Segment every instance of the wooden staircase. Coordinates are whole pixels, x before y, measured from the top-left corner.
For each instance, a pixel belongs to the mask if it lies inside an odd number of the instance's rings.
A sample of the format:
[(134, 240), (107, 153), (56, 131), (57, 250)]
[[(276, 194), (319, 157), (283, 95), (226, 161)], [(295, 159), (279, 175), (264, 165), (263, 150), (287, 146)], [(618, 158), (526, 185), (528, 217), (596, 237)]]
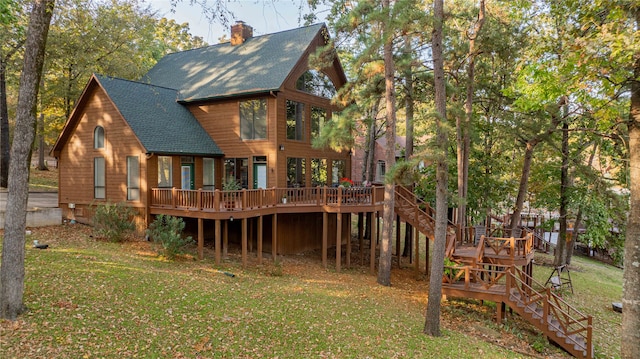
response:
[[(449, 222), (447, 228), (446, 257), (465, 265), (453, 267), (445, 266), (442, 292), (446, 295), (496, 301), (498, 309), (498, 321), (503, 317), (502, 302), (537, 328), (547, 337), (575, 357), (589, 359), (593, 358), (592, 330), (592, 317), (582, 314), (546, 287), (538, 283), (528, 274), (516, 266), (521, 265), (530, 269), (533, 256), (534, 234), (528, 234), (520, 238), (502, 238), (482, 236), (481, 240), (472, 248), (472, 252), (466, 260), (455, 251), (460, 233), (455, 224)], [(410, 224), (430, 239), (434, 240), (435, 212), (431, 207), (406, 188), (401, 186), (396, 186), (395, 195), (395, 212), (401, 219)]]
[[(434, 240), (435, 220), (435, 212), (428, 203), (419, 198), (411, 191), (405, 187), (396, 184), (395, 193), (394, 209), (396, 214), (407, 223), (411, 225), (431, 240)], [(457, 235), (457, 227), (449, 221), (447, 227), (447, 242), (446, 246), (447, 250), (445, 256), (449, 256), (455, 243)]]
[(592, 328), (592, 317), (583, 314), (552, 292), (550, 288), (546, 288), (536, 281), (515, 265), (498, 265), (491, 263), (479, 263), (475, 266), (445, 266), (445, 274), (443, 278), (443, 294), (456, 297), (463, 297), (495, 301), (498, 312), (498, 322), (502, 319), (502, 303), (506, 304), (522, 317), (537, 328), (547, 337), (575, 357), (593, 359)]

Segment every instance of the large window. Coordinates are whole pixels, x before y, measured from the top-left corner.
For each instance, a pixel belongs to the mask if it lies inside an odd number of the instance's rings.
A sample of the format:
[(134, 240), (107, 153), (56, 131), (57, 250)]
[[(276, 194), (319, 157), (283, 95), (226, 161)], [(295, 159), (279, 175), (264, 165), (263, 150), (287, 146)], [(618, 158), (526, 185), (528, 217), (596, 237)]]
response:
[(336, 93), (336, 89), (332, 81), (324, 73), (313, 70), (309, 70), (299, 77), (296, 83), (296, 89), (307, 92), (321, 97), (332, 98)]
[(315, 158), (311, 160), (311, 169), (312, 173), (311, 174), (312, 186), (325, 186), (327, 183), (327, 167), (326, 163), (327, 163), (326, 159), (319, 159)]
[(326, 110), (322, 108), (311, 106), (311, 138), (317, 138), (320, 134), (320, 132), (326, 120), (327, 114)]
[(305, 178), (306, 167), (306, 163), (305, 158), (287, 158), (287, 187), (305, 187), (306, 183)]
[(292, 140), (304, 141), (304, 137), (305, 125), (304, 116), (305, 108), (304, 103), (297, 102), (295, 101), (287, 100), (286, 108), (287, 114), (287, 139)]
[(215, 163), (213, 158), (203, 158), (203, 190), (215, 190)]
[(333, 160), (332, 163), (332, 184), (337, 186), (340, 182), (340, 178), (341, 179), (346, 177), (346, 164), (344, 160)]
[(238, 184), (243, 188), (248, 188), (248, 158), (227, 158), (224, 163), (225, 184), (235, 181)]
[(96, 126), (94, 130), (94, 148), (96, 149), (100, 149), (104, 148), (104, 128), (100, 126)]
[(173, 186), (172, 173), (172, 158), (169, 156), (158, 156), (158, 187), (165, 188), (169, 188)]
[(258, 99), (256, 100), (241, 101), (239, 106), (240, 118), (241, 138), (245, 140), (252, 139), (266, 139), (267, 135), (267, 103), (266, 99)]
[(94, 199), (106, 199), (106, 190), (105, 185), (106, 181), (105, 176), (105, 159), (102, 157), (95, 157), (94, 160)]
[(127, 156), (127, 200), (135, 201), (140, 199), (140, 193), (139, 160), (139, 156)]

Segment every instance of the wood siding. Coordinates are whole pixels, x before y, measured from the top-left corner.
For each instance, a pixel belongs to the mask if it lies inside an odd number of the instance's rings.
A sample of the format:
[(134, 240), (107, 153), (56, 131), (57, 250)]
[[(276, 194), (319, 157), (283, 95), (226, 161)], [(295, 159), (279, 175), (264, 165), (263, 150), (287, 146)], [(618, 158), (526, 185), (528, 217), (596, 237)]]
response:
[[(63, 147), (58, 158), (59, 174), (59, 205), (67, 218), (73, 218), (74, 214), (77, 220), (84, 222), (88, 220), (91, 213), (89, 205), (93, 204), (109, 202), (113, 203), (124, 202), (139, 209), (142, 213), (146, 213), (147, 201), (147, 191), (145, 177), (147, 179), (145, 151), (130, 128), (102, 89), (94, 87), (85, 94), (88, 98), (83, 107), (75, 110), (74, 115), (79, 117), (68, 141)], [(140, 167), (140, 200), (134, 201), (127, 201), (127, 156), (138, 156)], [(103, 157), (105, 161), (105, 199), (94, 199), (94, 159), (98, 157)], [(94, 149), (94, 130), (98, 126), (104, 127), (104, 149)], [(76, 210), (69, 210), (69, 203), (75, 204)]]

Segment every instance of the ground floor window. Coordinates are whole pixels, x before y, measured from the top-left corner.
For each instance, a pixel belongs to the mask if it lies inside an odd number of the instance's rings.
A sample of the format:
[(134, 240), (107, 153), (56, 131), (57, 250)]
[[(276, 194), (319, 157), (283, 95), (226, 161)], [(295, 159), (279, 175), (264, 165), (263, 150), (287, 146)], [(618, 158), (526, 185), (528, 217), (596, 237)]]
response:
[(306, 171), (306, 162), (305, 158), (293, 158), (289, 157), (291, 158), (287, 158), (287, 187), (306, 187), (306, 181), (305, 177)]
[(213, 158), (203, 158), (203, 190), (215, 190), (215, 162)]
[(139, 156), (127, 156), (127, 200), (135, 201), (140, 199), (140, 181), (139, 172), (140, 174), (139, 165)]
[(319, 186), (325, 186), (327, 183), (327, 159), (320, 159), (314, 158), (316, 159), (311, 159), (311, 167), (312, 175), (311, 173), (312, 186), (316, 187)]
[(343, 160), (333, 160), (332, 163), (332, 183), (335, 187), (336, 186), (340, 184), (340, 179), (345, 178), (346, 176), (346, 162)]
[(238, 184), (242, 188), (248, 188), (248, 158), (226, 158), (224, 164), (224, 171), (225, 175), (224, 179), (225, 185), (229, 183), (234, 182)]
[(172, 175), (172, 158), (169, 156), (158, 156), (158, 187), (169, 188), (173, 186)]
[(101, 157), (94, 158), (94, 199), (106, 199), (106, 190), (105, 185), (106, 181), (105, 176), (105, 159)]

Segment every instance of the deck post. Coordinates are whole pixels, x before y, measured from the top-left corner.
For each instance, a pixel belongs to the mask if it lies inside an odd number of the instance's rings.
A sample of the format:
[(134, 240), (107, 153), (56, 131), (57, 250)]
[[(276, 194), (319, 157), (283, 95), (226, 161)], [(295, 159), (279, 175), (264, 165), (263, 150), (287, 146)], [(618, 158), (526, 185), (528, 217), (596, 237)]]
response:
[(396, 241), (396, 254), (398, 262), (398, 266), (400, 269), (401, 265), (401, 238), (400, 240), (401, 233), (401, 220), (399, 215), (397, 215), (396, 218), (396, 225), (395, 229)]
[(226, 258), (227, 258), (228, 254), (228, 233), (229, 221), (225, 221), (224, 223), (223, 240), (223, 247), (222, 245), (223, 257)]
[(430, 267), (429, 262), (430, 264), (429, 257), (430, 243), (430, 239), (426, 234), (425, 237), (425, 272), (428, 278), (430, 275)]
[(172, 187), (171, 191), (172, 195), (172, 208), (176, 208), (176, 204), (177, 190), (175, 187)]
[(376, 251), (377, 233), (378, 223), (377, 216), (377, 212), (373, 212), (372, 215), (373, 223), (371, 226), (370, 250), (370, 270), (371, 274), (375, 274), (375, 263)]
[(216, 221), (215, 219), (215, 265), (219, 265), (221, 261), (221, 230), (221, 222), (218, 218)]
[(244, 218), (241, 221), (242, 231), (241, 229), (242, 235), (242, 244), (241, 242), (242, 250), (242, 262), (243, 268), (247, 266), (247, 220), (248, 219)]
[(413, 229), (414, 235), (414, 245), (415, 251), (414, 249), (415, 255), (415, 267), (418, 272), (420, 271), (420, 264), (419, 266), (420, 261), (420, 257), (419, 248), (420, 248), (419, 243), (420, 237), (420, 233), (417, 227)]
[(346, 254), (346, 268), (350, 268), (351, 263), (350, 259), (351, 259), (351, 224), (352, 217), (351, 213), (348, 213), (344, 215), (346, 217), (347, 233)]
[(200, 187), (197, 191), (196, 206), (198, 210), (202, 210), (202, 190)]
[(258, 264), (262, 264), (262, 258), (263, 238), (263, 217), (261, 214), (258, 218), (258, 222), (257, 241), (257, 248)]
[(248, 224), (248, 251), (249, 253), (253, 253), (253, 248), (254, 228), (254, 222), (251, 218), (247, 218)]
[(274, 263), (274, 264), (277, 263), (277, 214), (275, 213), (273, 214), (272, 223), (272, 255)]
[(327, 268), (327, 259), (328, 237), (328, 214), (327, 212), (323, 212), (322, 243), (322, 263), (325, 268)]
[(364, 242), (363, 229), (363, 225), (364, 215), (361, 211), (358, 214), (358, 236), (359, 244), (358, 249), (360, 253), (360, 263), (362, 266), (363, 258), (363, 248)]
[(340, 273), (341, 267), (341, 249), (342, 221), (342, 213), (338, 212), (339, 213), (336, 213), (337, 222), (336, 227), (336, 271)]
[(214, 209), (217, 211), (221, 210), (220, 209), (220, 200), (221, 194), (219, 189), (215, 189), (214, 192)]
[(204, 239), (203, 220), (202, 218), (198, 218), (198, 246), (197, 251), (199, 260), (203, 260), (203, 255)]

